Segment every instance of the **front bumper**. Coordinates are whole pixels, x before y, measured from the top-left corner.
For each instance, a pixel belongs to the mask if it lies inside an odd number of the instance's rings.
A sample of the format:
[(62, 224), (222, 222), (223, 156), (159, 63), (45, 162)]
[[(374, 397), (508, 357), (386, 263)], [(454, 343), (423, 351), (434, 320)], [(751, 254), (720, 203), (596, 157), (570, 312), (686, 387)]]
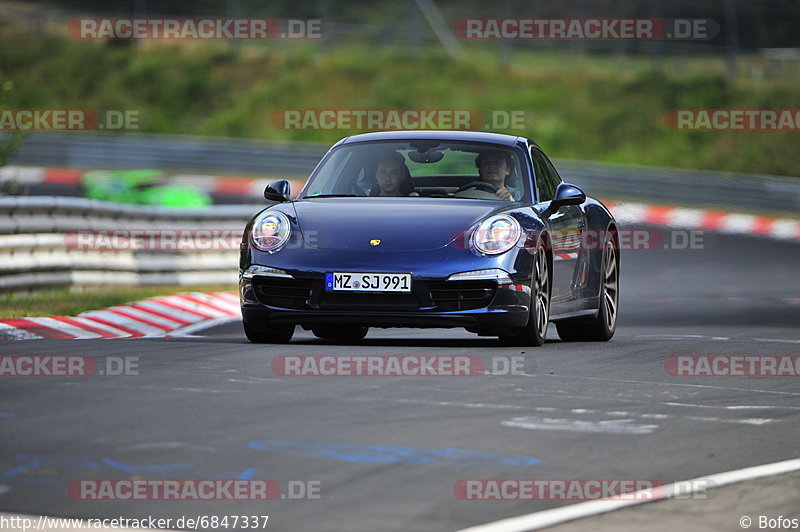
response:
[(530, 277), (511, 276), (512, 283), (499, 283), (495, 280), (448, 281), (444, 278), (412, 278), (412, 292), (399, 294), (325, 291), (324, 273), (292, 272), (292, 278), (265, 276), (242, 278), (240, 282), (240, 296), (243, 320), (250, 323), (292, 324), (310, 327), (315, 325), (340, 323), (376, 327), (464, 327), (479, 333), (486, 329), (488, 333), (526, 326), (528, 320), (530, 300)]

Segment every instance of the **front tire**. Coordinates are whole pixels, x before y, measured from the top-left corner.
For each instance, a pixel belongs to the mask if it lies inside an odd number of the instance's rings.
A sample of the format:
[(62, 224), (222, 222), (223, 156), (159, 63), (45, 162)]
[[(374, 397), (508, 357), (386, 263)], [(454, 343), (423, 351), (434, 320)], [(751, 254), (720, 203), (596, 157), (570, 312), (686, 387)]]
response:
[(615, 334), (618, 310), (619, 294), (618, 290), (619, 282), (619, 261), (617, 255), (616, 239), (612, 237), (606, 241), (603, 252), (601, 282), (598, 313), (594, 316), (589, 318), (574, 318), (556, 322), (556, 327), (560, 338), (565, 341), (609, 341)]
[(531, 301), (528, 324), (514, 334), (498, 337), (502, 346), (528, 346), (537, 347), (543, 345), (545, 341), (549, 320), (551, 290), (550, 263), (543, 243), (540, 239), (536, 247), (534, 255), (534, 268), (531, 283)]
[(295, 325), (275, 325), (267, 326), (260, 324), (253, 324), (243, 320), (243, 325), (246, 336), (250, 342), (257, 343), (263, 343), (284, 344), (289, 342), (294, 334)]

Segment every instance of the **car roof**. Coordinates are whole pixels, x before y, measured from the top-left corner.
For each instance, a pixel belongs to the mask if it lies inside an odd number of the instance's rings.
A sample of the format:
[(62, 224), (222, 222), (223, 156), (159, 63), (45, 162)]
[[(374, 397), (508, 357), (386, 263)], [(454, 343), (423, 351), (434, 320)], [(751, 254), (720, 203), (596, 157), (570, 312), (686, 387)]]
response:
[(387, 131), (375, 132), (353, 135), (340, 140), (336, 145), (340, 145), (373, 141), (383, 141), (432, 140), (456, 141), (489, 143), (513, 147), (520, 142), (524, 143), (527, 139), (518, 136), (496, 133), (473, 131), (447, 130), (401, 130), (397, 131)]

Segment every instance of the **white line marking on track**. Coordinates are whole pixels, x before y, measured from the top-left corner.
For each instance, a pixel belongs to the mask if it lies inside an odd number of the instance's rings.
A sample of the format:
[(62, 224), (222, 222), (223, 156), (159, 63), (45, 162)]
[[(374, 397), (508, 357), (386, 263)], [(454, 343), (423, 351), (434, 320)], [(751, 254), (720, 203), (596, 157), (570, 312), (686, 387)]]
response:
[(714, 474), (664, 486), (665, 497), (647, 500), (642, 492), (642, 496), (633, 495), (630, 499), (618, 500), (589, 501), (558, 508), (528, 514), (459, 530), (458, 532), (528, 532), (583, 518), (610, 512), (622, 508), (669, 498), (669, 494), (679, 493), (686, 495), (699, 490), (696, 486), (706, 487), (710, 485), (716, 488), (727, 485), (749, 480), (788, 473), (800, 470), (800, 458)]
[[(609, 411), (605, 412), (594, 409), (571, 409), (570, 413), (598, 413), (605, 416), (623, 416), (647, 419), (680, 419), (693, 421), (728, 423), (735, 424), (760, 425), (777, 421), (776, 419), (766, 418), (727, 418), (700, 416), (687, 416), (674, 414), (652, 413), (636, 413), (621, 411)], [(531, 407), (524, 405), (481, 403), (469, 403), (453, 401), (434, 401), (404, 398), (394, 400), (399, 403), (407, 403), (426, 404), (438, 406), (450, 406), (479, 409), (516, 410), (523, 410), (554, 413), (559, 409), (548, 407)], [(520, 423), (502, 422), (501, 424), (518, 428), (549, 430), (579, 431), (579, 429), (561, 428), (566, 426), (568, 422), (572, 422), (576, 427), (580, 424), (595, 423), (606, 423), (606, 427), (613, 427), (614, 422), (631, 420), (608, 420), (604, 421), (571, 419), (560, 419), (554, 420), (550, 419), (546, 424), (532, 422), (523, 427)], [(710, 408), (726, 408), (710, 405), (691, 405), (680, 403), (658, 403), (662, 405)], [(526, 418), (515, 418), (511, 421), (521, 420)], [(558, 424), (553, 421), (564, 422)], [(786, 407), (793, 409), (798, 407)]]
[[(641, 381), (625, 379), (619, 379), (600, 377), (581, 376), (560, 374), (561, 375), (552, 375), (547, 377), (558, 377), (572, 379), (598, 380), (634, 384), (661, 385), (666, 386), (683, 387), (702, 388), (732, 391), (754, 392), (779, 395), (800, 396), (800, 392), (789, 392), (770, 390), (731, 387), (723, 386), (705, 385), (682, 383), (651, 381)], [(624, 400), (635, 402), (643, 402), (626, 399)]]
[(141, 451), (182, 449), (194, 451), (215, 452), (215, 448), (209, 446), (179, 442), (152, 442), (148, 443), (144, 443), (119, 446), (118, 449), (126, 451)]
[(619, 419), (594, 421), (588, 420), (543, 418), (535, 417), (517, 417), (510, 420), (502, 421), (501, 425), (509, 427), (534, 430), (601, 433), (618, 434), (650, 434), (659, 428), (659, 425), (647, 425), (635, 424), (632, 419)]
[(769, 338), (747, 337), (725, 337), (701, 335), (636, 335), (635, 338), (642, 338), (660, 340), (674, 340), (697, 339), (701, 339), (717, 341), (731, 341), (740, 342), (744, 341), (781, 343), (800, 344), (800, 340), (792, 339), (777, 339)]
[(793, 409), (800, 410), (800, 407), (796, 406), (766, 405), (709, 405), (695, 404), (672, 402), (661, 403), (670, 406), (675, 406), (697, 408), (705, 408), (714, 409), (733, 410), (764, 409)]
[(760, 418), (734, 419), (717, 418), (713, 417), (697, 416), (687, 416), (683, 418), (685, 419), (706, 422), (719, 422), (739, 424), (761, 425), (775, 421), (774, 419)]

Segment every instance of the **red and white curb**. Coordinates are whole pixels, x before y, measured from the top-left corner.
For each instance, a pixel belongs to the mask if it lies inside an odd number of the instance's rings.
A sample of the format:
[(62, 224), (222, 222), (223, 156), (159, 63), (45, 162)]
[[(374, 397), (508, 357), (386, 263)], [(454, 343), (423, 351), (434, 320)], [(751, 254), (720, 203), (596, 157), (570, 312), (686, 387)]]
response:
[[(164, 181), (172, 185), (183, 185), (201, 190), (208, 193), (218, 194), (245, 196), (263, 199), (263, 193), (266, 185), (274, 179), (267, 178), (182, 174), (166, 175)], [(0, 182), (7, 180), (14, 180), (24, 185), (56, 184), (78, 186), (82, 184), (84, 175), (93, 170), (15, 166), (9, 165), (0, 168)], [(304, 181), (290, 181), (293, 197), (300, 193)]]
[(55, 339), (83, 339), (180, 336), (190, 334), (197, 330), (237, 319), (241, 316), (238, 298), (234, 292), (218, 292), (214, 293), (188, 292), (156, 297), (99, 310), (87, 311), (73, 317), (61, 316), (14, 318), (0, 319), (0, 340)]
[(640, 225), (649, 225), (662, 227), (705, 230), (723, 233), (765, 237), (779, 240), (800, 241), (800, 221), (792, 219), (768, 217), (715, 210), (696, 209), (673, 206), (662, 206), (628, 202), (604, 201), (621, 226)]
[(87, 171), (83, 170), (56, 168), (50, 168), (17, 166), (9, 165), (0, 167), (0, 182), (8, 180), (13, 180), (25, 185), (51, 184), (72, 185), (79, 185), (83, 176)]

